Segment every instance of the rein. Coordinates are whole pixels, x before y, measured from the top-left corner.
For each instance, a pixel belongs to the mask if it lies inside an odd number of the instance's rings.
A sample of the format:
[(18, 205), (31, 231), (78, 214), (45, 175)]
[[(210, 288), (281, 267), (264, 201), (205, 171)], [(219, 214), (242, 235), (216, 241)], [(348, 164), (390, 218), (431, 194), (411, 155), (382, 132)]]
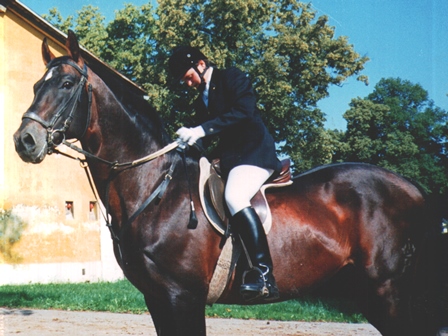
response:
[[(142, 158), (132, 161), (121, 163), (108, 161), (101, 158), (88, 152), (73, 144), (65, 140), (61, 143), (68, 147), (89, 158), (94, 159), (107, 165), (112, 169), (116, 170), (121, 169), (125, 169), (137, 166), (144, 163), (151, 161), (179, 147), (179, 142), (175, 141), (169, 144), (163, 148), (157, 151)], [(65, 154), (59, 151), (55, 147), (54, 151), (59, 154), (65, 155), (74, 159), (79, 159)]]
[[(64, 140), (62, 144), (70, 148), (87, 157), (108, 165), (111, 171), (124, 170), (149, 162), (179, 147), (183, 154), (185, 146), (177, 141), (171, 143), (159, 150), (142, 158), (133, 161), (122, 163), (107, 161), (80, 148), (65, 140)], [(156, 199), (160, 201), (172, 177), (174, 171), (175, 161), (173, 161), (161, 184), (156, 189), (127, 221), (123, 226), (122, 230), (130, 225), (141, 213), (148, 206)], [(104, 204), (106, 208), (106, 214), (102, 213), (106, 223), (106, 225), (110, 230), (112, 239), (118, 242), (120, 241), (119, 236), (113, 229), (112, 225), (109, 220), (109, 212), (108, 197), (110, 184), (113, 180), (114, 174), (110, 174), (107, 180), (106, 191), (105, 193), (106, 197)], [(86, 159), (78, 158), (62, 152), (55, 148), (54, 152), (75, 160), (79, 161), (84, 169), (91, 188), (97, 201), (100, 200), (96, 192), (91, 174), (90, 173)], [(194, 205), (191, 205), (192, 214), (191, 217), (196, 217), (194, 210)], [(186, 164), (184, 157), (182, 157), (185, 168)]]
[[(187, 144), (177, 141), (173, 142), (161, 149), (140, 159), (123, 163), (111, 162), (98, 157), (64, 140), (63, 144), (72, 149), (82, 154), (86, 157), (97, 160), (108, 165), (113, 172), (121, 168), (122, 171), (153, 160), (177, 148), (177, 151), (181, 153), (189, 188), (190, 204), (190, 219), (187, 227), (190, 229), (196, 229), (198, 222), (192, 198), (190, 180), (188, 175), (185, 154), (187, 148)], [(109, 219), (109, 206), (108, 197), (110, 188), (110, 184), (116, 175), (110, 173), (105, 190), (105, 213), (101, 211), (107, 227), (109, 228), (112, 240), (116, 242), (119, 250), (121, 260), (122, 258), (120, 243), (120, 237), (124, 229), (129, 228), (133, 221), (156, 199), (157, 203), (161, 200), (173, 175), (176, 161), (173, 160), (168, 171), (165, 175), (164, 179), (154, 191), (128, 219), (122, 226), (121, 230), (117, 233), (114, 229)], [(54, 152), (79, 161), (86, 174), (89, 184), (97, 202), (100, 200), (95, 189), (93, 179), (90, 173), (86, 159), (81, 159), (59, 151), (55, 147)]]

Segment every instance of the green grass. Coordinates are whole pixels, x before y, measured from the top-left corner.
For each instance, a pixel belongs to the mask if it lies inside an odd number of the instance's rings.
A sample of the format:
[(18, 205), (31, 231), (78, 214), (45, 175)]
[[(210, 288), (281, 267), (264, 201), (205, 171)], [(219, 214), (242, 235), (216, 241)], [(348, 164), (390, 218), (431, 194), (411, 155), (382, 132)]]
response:
[(207, 317), (253, 319), (287, 321), (302, 321), (313, 322), (317, 321), (328, 322), (355, 323), (365, 323), (366, 321), (362, 314), (356, 311), (353, 302), (337, 300), (327, 300), (311, 298), (307, 298), (299, 300), (292, 300), (280, 303), (259, 305), (255, 306), (223, 305), (215, 305), (207, 310)]
[[(16, 286), (0, 286), (0, 307), (15, 308), (46, 309), (53, 309), (79, 311), (106, 311), (120, 313), (130, 313), (141, 314), (147, 312), (143, 297), (127, 280), (110, 283), (109, 282), (72, 284), (35, 284)], [(316, 321), (362, 323), (366, 321), (362, 315), (356, 311), (354, 304), (347, 300), (335, 299), (329, 300), (310, 298), (299, 300), (292, 300), (285, 302), (273, 304), (251, 306), (225, 305), (217, 304), (207, 308), (206, 313), (208, 317), (276, 320), (283, 321)]]
[(0, 306), (11, 308), (57, 309), (81, 311), (106, 311), (124, 313), (142, 313), (146, 312), (146, 308), (142, 294), (135, 289), (127, 280), (110, 283), (106, 282), (94, 283), (66, 284), (34, 284), (18, 286), (0, 286)]

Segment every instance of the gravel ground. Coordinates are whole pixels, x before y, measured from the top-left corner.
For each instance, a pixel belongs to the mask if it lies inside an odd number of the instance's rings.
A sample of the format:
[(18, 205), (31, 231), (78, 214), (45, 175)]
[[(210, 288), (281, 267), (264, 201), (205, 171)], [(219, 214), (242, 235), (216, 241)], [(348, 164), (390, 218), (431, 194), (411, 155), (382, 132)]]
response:
[[(85, 335), (99, 336), (106, 335), (156, 335), (152, 320), (148, 314), (141, 315), (94, 312), (78, 312), (51, 310), (22, 310), (0, 309), (0, 336), (11, 335), (42, 336), (49, 336), (62, 335), (66, 336)], [(353, 335), (372, 336), (381, 335), (374, 327), (368, 324), (317, 323), (299, 322), (287, 322), (231, 319), (207, 319), (207, 336), (226, 336), (230, 335), (241, 336), (289, 335), (302, 336), (349, 336)]]

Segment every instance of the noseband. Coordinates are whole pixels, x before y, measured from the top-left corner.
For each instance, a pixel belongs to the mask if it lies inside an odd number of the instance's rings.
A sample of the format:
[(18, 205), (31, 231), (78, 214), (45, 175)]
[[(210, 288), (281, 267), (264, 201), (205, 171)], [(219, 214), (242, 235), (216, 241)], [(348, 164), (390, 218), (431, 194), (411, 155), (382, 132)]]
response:
[[(65, 140), (65, 133), (69, 128), (73, 120), (75, 111), (80, 101), (84, 86), (87, 83), (88, 73), (86, 65), (82, 68), (68, 57), (59, 57), (61, 58), (56, 58), (47, 64), (47, 69), (49, 70), (54, 67), (64, 64), (70, 65), (74, 68), (81, 74), (81, 78), (76, 88), (66, 103), (59, 107), (59, 108), (50, 121), (43, 120), (41, 117), (34, 112), (28, 111), (22, 117), (22, 119), (30, 119), (37, 122), (47, 130), (48, 155), (52, 153), (55, 147)], [(79, 138), (83, 137), (88, 127), (91, 113), (92, 89), (91, 85), (88, 83), (88, 113), (84, 130), (82, 134)], [(55, 128), (56, 124), (64, 113), (69, 107), (71, 103), (71, 110), (62, 124), (61, 128)], [(62, 139), (61, 137), (57, 135), (62, 135)]]

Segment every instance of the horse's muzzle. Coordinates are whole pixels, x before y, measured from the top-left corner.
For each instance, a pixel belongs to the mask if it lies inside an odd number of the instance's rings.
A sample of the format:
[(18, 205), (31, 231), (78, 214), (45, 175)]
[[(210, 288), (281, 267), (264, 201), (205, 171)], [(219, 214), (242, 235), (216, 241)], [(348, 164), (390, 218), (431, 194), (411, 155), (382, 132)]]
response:
[(45, 140), (40, 140), (42, 136), (41, 134), (37, 134), (27, 127), (15, 132), (13, 137), (16, 151), (21, 159), (25, 162), (32, 163), (39, 163), (43, 161), (47, 153), (47, 144)]

